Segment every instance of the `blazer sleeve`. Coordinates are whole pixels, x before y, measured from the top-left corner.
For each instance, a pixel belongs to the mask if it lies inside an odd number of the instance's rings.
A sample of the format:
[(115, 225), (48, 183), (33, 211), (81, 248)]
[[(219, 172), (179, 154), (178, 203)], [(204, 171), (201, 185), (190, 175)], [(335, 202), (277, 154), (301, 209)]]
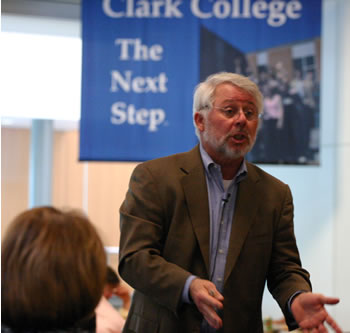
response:
[(285, 189), (285, 193), (281, 211), (275, 227), (276, 229), (267, 281), (267, 286), (271, 293), (277, 301), (285, 316), (287, 324), (290, 329), (296, 329), (294, 319), (289, 310), (288, 303), (290, 297), (299, 291), (311, 291), (311, 284), (309, 278), (309, 273), (302, 267), (294, 233), (293, 214), (293, 202), (291, 193), (288, 186), (284, 185)]
[[(134, 288), (145, 295), (150, 297), (157, 302), (175, 313), (181, 303), (182, 290), (190, 273), (179, 266), (164, 259), (163, 254), (164, 246), (167, 236), (167, 224), (166, 205), (163, 190), (160, 190), (160, 184), (157, 177), (145, 163), (137, 165), (131, 177), (128, 191), (125, 199), (120, 208), (120, 231), (119, 272), (122, 278)], [(162, 179), (162, 184), (167, 180)]]

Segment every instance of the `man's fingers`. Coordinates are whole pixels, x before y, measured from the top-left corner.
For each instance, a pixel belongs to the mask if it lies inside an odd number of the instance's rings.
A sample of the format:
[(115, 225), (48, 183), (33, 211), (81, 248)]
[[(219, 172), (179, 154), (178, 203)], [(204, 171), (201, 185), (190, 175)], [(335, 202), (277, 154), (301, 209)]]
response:
[(224, 298), (216, 288), (216, 286), (210, 281), (197, 278), (191, 282), (189, 290), (192, 298), (198, 309), (201, 313), (210, 326), (216, 329), (220, 329), (222, 326), (222, 320), (216, 312), (219, 309), (223, 308), (223, 303)]
[[(317, 324), (315, 323), (320, 320), (312, 321), (310, 321), (306, 323), (300, 323), (300, 327), (302, 328), (302, 332), (305, 333), (327, 333), (328, 331), (327, 327), (325, 323), (325, 322), (332, 328), (332, 332), (341, 333), (342, 333), (342, 331), (335, 321), (331, 316), (327, 315), (325, 319), (321, 320), (321, 323)], [(315, 326), (318, 325), (317, 327)]]
[(207, 304), (212, 307), (222, 309), (223, 305), (222, 306), (223, 297), (217, 289), (213, 283), (207, 280), (197, 278), (192, 281), (190, 285), (190, 290), (191, 296), (195, 303), (203, 302)]
[(220, 329), (222, 326), (222, 322), (221, 318), (217, 316), (216, 318), (211, 316), (206, 316), (204, 317), (206, 321), (207, 321), (210, 326), (216, 329)]
[(222, 302), (223, 298), (220, 293), (216, 293), (210, 289), (209, 294), (210, 297), (207, 297), (206, 299), (206, 303), (211, 307), (215, 309), (222, 309), (223, 307), (223, 306)]
[(327, 324), (331, 326), (336, 333), (342, 333), (342, 331), (340, 327), (339, 327), (335, 321), (331, 316), (327, 315), (326, 320)]
[(213, 289), (209, 289), (208, 292), (208, 294), (212, 297), (213, 297), (219, 301), (222, 302), (224, 298), (218, 291)]
[(208, 324), (212, 327), (218, 330), (219, 329), (222, 327), (222, 322), (221, 318), (217, 317), (219, 318), (215, 319), (214, 318), (210, 321), (208, 321)]
[(217, 313), (217, 309), (221, 309), (224, 307), (223, 306), (222, 302), (217, 299), (223, 299), (222, 295), (218, 292), (214, 290), (210, 289), (207, 293), (210, 295), (206, 296), (204, 303), (207, 305), (205, 305), (206, 311), (203, 313), (204, 317), (210, 326), (216, 329), (220, 329), (222, 326), (222, 320)]
[(324, 302), (324, 304), (335, 304), (339, 303), (340, 299), (339, 298), (331, 297), (325, 297)]
[(203, 311), (201, 311), (205, 319), (208, 323), (211, 326), (216, 329), (218, 329), (222, 327), (222, 320), (215, 311), (212, 307), (205, 305), (204, 304), (201, 310)]
[(321, 333), (327, 333), (327, 330), (323, 324), (320, 324), (318, 328), (318, 332)]

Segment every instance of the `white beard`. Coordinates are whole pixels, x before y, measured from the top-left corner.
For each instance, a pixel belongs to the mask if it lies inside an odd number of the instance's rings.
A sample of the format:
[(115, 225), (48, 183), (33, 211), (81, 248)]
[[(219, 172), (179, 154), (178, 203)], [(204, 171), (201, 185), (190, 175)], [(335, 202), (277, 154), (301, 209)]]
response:
[(219, 154), (223, 156), (223, 158), (228, 159), (238, 159), (244, 157), (253, 147), (255, 143), (256, 138), (256, 134), (254, 138), (248, 135), (248, 144), (242, 147), (230, 147), (227, 142), (228, 138), (231, 134), (217, 138), (212, 132), (212, 128), (211, 124), (207, 121), (205, 121), (205, 130), (202, 137), (205, 142), (214, 150)]

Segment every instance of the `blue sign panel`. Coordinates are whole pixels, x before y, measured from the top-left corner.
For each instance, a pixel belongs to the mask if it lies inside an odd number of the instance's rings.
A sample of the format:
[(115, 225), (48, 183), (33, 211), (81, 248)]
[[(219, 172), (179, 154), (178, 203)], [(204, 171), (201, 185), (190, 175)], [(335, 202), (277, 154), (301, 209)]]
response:
[[(249, 76), (258, 83), (263, 91), (271, 100), (266, 106), (262, 127), (255, 147), (249, 156), (251, 160), (263, 163), (318, 163), (319, 144), (318, 139), (318, 85), (320, 73), (320, 34), (321, 0), (135, 0), (109, 0), (93, 1), (84, 0), (82, 4), (83, 42), (82, 106), (80, 130), (80, 160), (118, 161), (142, 161), (191, 149), (197, 142), (194, 132), (192, 109), (192, 96), (195, 85), (214, 72), (223, 71), (237, 72)], [(304, 128), (297, 133), (289, 121), (295, 122), (299, 117), (306, 119)], [(278, 137), (281, 147), (268, 147), (268, 143)], [(285, 157), (283, 145), (292, 145), (291, 154)], [(280, 105), (281, 111), (268, 111), (271, 104)]]

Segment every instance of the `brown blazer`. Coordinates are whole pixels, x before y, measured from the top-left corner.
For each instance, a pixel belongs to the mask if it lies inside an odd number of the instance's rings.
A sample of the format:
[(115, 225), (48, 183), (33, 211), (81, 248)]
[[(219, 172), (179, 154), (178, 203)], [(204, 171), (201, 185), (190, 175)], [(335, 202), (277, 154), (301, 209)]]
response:
[[(123, 332), (157, 333), (174, 333), (199, 332), (202, 316), (193, 304), (184, 304), (181, 297), (185, 281), (192, 274), (208, 280), (209, 264), (209, 207), (205, 173), (197, 145), (192, 151), (142, 163), (136, 167), (131, 177), (130, 186), (120, 210), (120, 223), (121, 231), (119, 272), (123, 279), (135, 289), (132, 305)], [(223, 321), (223, 328), (221, 332), (232, 333), (262, 332), (261, 303), (266, 280), (269, 289), (284, 313), (288, 299), (297, 290), (311, 290), (309, 275), (301, 266), (293, 229), (293, 206), (291, 193), (288, 186), (252, 164), (247, 163), (248, 175), (239, 185), (225, 272)]]

